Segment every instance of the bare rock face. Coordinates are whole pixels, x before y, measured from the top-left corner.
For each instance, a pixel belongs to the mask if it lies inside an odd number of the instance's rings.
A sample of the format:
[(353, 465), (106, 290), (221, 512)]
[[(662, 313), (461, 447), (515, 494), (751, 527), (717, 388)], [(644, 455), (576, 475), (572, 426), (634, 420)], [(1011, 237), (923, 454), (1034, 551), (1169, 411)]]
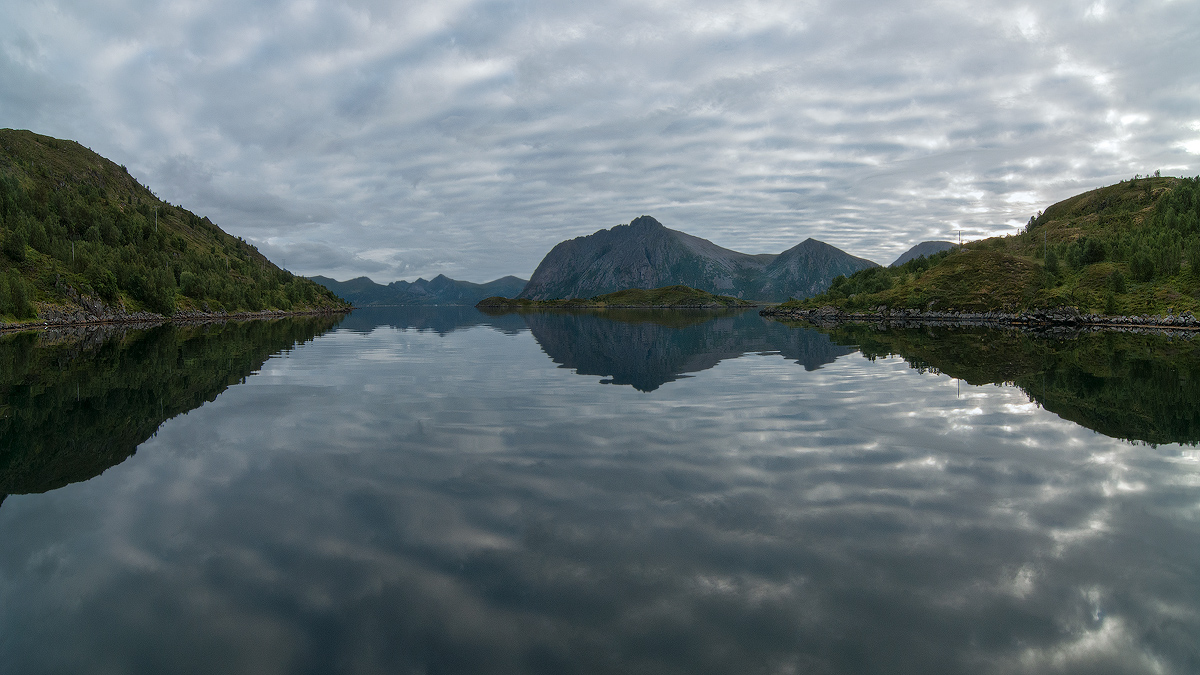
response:
[(519, 297), (538, 300), (578, 297), (585, 298), (631, 288), (655, 288), (679, 284), (715, 293), (753, 300), (781, 301), (791, 297), (807, 297), (826, 289), (834, 277), (877, 265), (869, 261), (851, 256), (832, 246), (810, 239), (781, 254), (751, 255), (723, 248), (709, 241), (667, 228), (650, 216), (641, 216), (630, 223), (562, 242), (553, 248), (540, 263)]

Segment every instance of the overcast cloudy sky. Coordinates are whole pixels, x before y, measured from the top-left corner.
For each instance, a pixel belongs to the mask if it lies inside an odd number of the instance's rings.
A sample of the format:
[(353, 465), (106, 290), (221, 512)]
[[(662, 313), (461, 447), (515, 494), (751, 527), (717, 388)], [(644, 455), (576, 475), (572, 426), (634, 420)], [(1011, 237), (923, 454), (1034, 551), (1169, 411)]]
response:
[(480, 282), (509, 273), (527, 277), (554, 243), (649, 214), (669, 226), (748, 253), (779, 252), (811, 236), (884, 264), (918, 241), (1013, 232), (1036, 211), (1071, 194), (1157, 169), (1176, 176), (1200, 174), (1200, 1), (1017, 2), (693, 1), (579, 2), (441, 0), (437, 2), (241, 0), (158, 2), (131, 0), (0, 0), (0, 125), (77, 140), (128, 168), (161, 197), (208, 217), (297, 273), (390, 280), (439, 274)]

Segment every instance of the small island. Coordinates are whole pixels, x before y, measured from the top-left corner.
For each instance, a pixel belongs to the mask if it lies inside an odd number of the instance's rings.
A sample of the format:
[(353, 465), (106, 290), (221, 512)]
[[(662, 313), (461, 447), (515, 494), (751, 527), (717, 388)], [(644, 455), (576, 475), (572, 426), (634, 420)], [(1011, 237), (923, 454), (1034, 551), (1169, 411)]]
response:
[(757, 304), (729, 296), (719, 295), (682, 285), (674, 285), (653, 289), (628, 289), (587, 298), (576, 298), (549, 300), (533, 300), (522, 298), (489, 297), (477, 303), (476, 307), (481, 309), (502, 310), (606, 308), (702, 309), (754, 308)]

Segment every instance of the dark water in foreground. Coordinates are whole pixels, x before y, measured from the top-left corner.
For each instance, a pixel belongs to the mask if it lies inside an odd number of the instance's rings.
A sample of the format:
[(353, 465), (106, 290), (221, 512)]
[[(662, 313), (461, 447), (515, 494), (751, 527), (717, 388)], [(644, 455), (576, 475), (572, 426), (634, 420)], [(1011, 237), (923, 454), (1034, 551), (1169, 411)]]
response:
[(68, 335), (0, 337), (0, 655), (0, 673), (573, 673), (1200, 673), (1200, 450), (1200, 349), (1184, 339), (1099, 334), (1066, 341), (983, 331), (841, 329), (825, 334), (744, 314), (588, 313), (485, 316), (471, 309), (362, 310), (348, 317)]

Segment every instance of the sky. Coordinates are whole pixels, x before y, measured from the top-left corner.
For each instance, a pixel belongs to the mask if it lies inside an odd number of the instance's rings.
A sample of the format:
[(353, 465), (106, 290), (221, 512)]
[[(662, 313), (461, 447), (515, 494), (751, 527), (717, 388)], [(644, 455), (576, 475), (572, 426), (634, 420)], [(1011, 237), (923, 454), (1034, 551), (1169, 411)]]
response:
[(746, 253), (779, 253), (810, 236), (885, 265), (923, 239), (967, 240), (1019, 231), (1032, 215), (1058, 200), (1139, 174), (1200, 175), (1200, 1), (1056, 2), (671, 1), (663, 0), (563, 2), (450, 0), (436, 2), (244, 0), (156, 2), (124, 0), (0, 0), (0, 125), (78, 141), (127, 168), (160, 197), (215, 221), (293, 272), (345, 279), (365, 275), (379, 282), (445, 275), (478, 283), (510, 274), (526, 278), (555, 243), (649, 215), (674, 228)]

